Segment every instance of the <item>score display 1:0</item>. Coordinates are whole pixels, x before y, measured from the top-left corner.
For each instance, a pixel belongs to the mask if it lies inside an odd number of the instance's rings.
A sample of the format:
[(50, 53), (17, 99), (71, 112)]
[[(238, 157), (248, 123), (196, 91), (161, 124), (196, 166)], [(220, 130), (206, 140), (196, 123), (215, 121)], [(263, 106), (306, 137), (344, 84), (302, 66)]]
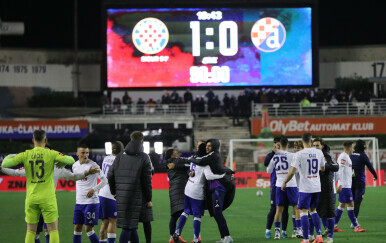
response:
[[(233, 21), (222, 21), (219, 26), (219, 50), (221, 55), (226, 56), (231, 56), (235, 55), (238, 51), (238, 28), (237, 24)], [(190, 21), (190, 27), (192, 30), (192, 52), (193, 56), (200, 56), (200, 21)], [(229, 47), (227, 46), (228, 38), (227, 32), (228, 28), (230, 31), (230, 43)], [(213, 49), (213, 44), (210, 48), (207, 44), (206, 49)], [(206, 42), (209, 43), (214, 43), (212, 42)]]

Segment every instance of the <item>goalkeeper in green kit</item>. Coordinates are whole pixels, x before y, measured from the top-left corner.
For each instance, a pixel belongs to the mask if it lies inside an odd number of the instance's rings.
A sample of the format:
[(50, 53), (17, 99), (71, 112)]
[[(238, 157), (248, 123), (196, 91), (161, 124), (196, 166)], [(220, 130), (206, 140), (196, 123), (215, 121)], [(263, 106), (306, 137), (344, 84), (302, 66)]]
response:
[(27, 228), (25, 243), (35, 243), (35, 236), (40, 215), (42, 213), (45, 222), (46, 222), (50, 237), (50, 243), (59, 243), (58, 220), (58, 213), (56, 196), (55, 192), (53, 176), (55, 163), (58, 166), (63, 166), (66, 164), (72, 164), (76, 161), (70, 156), (66, 156), (56, 151), (45, 148), (47, 141), (45, 130), (34, 130), (33, 137), (34, 148), (18, 154), (5, 157), (1, 166), (5, 168), (14, 166), (21, 163), (24, 164), (27, 180), (27, 186), (25, 208)]

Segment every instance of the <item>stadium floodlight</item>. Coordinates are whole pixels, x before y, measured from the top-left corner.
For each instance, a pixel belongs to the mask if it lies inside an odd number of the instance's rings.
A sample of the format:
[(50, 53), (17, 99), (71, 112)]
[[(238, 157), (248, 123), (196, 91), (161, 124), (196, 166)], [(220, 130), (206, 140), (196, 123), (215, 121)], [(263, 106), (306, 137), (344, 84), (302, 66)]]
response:
[(150, 142), (146, 141), (143, 142), (144, 152), (147, 154), (151, 153), (150, 152)]
[(112, 143), (110, 142), (105, 142), (105, 151), (106, 155), (111, 155), (112, 153)]
[(154, 145), (155, 153), (160, 154), (164, 153), (163, 152), (163, 142), (155, 142)]

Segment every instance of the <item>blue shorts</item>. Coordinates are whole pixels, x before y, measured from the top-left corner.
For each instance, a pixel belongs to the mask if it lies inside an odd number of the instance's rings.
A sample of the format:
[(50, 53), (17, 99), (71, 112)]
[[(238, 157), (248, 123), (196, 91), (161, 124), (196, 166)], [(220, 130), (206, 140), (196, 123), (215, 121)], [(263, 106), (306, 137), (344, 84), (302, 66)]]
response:
[(342, 188), (341, 192), (339, 194), (339, 202), (342, 203), (349, 203), (353, 201), (353, 197), (352, 193), (351, 188)]
[(286, 186), (285, 191), (282, 191), (280, 187), (276, 187), (276, 200), (275, 205), (278, 206), (283, 206), (288, 205), (292, 206), (297, 205), (299, 197), (298, 187), (287, 187)]
[(76, 204), (75, 206), (73, 220), (73, 224), (86, 225), (92, 225), (90, 226), (98, 225), (99, 209), (99, 203), (97, 204)]
[(117, 218), (117, 204), (115, 200), (99, 196), (100, 204), (99, 219), (106, 220), (104, 219), (113, 218)]
[(299, 198), (298, 205), (298, 209), (304, 209), (317, 208), (319, 202), (319, 198), (320, 192), (313, 193), (309, 193), (299, 192)]
[(199, 218), (204, 215), (204, 200), (197, 200), (185, 195), (184, 204), (184, 212), (189, 215), (193, 215), (195, 217), (199, 217)]

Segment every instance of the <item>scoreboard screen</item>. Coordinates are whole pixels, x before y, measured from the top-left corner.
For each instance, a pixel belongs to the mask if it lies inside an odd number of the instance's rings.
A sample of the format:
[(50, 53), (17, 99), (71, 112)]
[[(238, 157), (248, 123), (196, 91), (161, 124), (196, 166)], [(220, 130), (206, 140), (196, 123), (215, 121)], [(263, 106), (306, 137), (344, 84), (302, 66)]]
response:
[(179, 87), (218, 86), (244, 87), (259, 86), (313, 86), (312, 29), (311, 23), (312, 13), (312, 8), (308, 7), (300, 8), (226, 8), (210, 9), (206, 8), (144, 9), (107, 9), (106, 52), (107, 88)]

